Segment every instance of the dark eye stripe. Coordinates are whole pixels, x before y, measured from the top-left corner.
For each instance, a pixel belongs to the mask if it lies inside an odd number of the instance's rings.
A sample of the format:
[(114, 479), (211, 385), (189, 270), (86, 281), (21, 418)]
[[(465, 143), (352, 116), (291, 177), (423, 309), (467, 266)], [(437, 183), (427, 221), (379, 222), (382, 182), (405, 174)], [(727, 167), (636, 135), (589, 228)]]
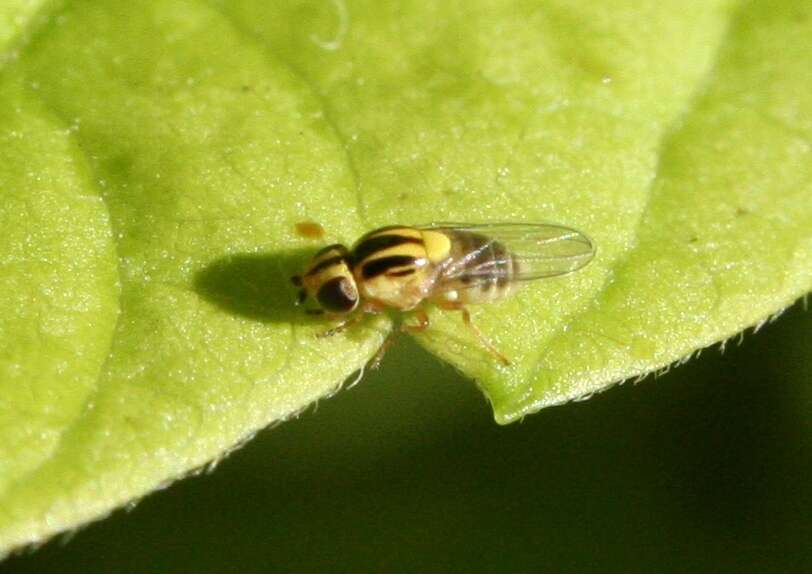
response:
[(385, 273), (395, 268), (416, 264), (416, 259), (411, 256), (391, 256), (373, 260), (364, 264), (362, 268), (362, 274), (365, 279), (369, 279)]
[(321, 261), (312, 268), (305, 274), (308, 276), (312, 276), (327, 268), (345, 261), (345, 257), (341, 255), (337, 255)]
[(407, 244), (423, 244), (422, 240), (418, 238), (404, 235), (394, 234), (386, 234), (382, 235), (377, 235), (361, 241), (353, 250), (353, 257), (355, 262), (362, 262), (370, 256), (379, 251), (400, 245)]

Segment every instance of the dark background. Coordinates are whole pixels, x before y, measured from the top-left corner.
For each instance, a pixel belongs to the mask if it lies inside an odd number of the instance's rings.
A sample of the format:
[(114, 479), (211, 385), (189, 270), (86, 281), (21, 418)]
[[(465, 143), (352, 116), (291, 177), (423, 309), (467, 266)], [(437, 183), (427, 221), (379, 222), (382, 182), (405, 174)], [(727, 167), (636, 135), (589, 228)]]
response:
[(617, 387), (586, 402), (545, 410), (509, 427), (498, 427), (477, 388), (403, 337), (377, 373), (292, 422), (264, 432), (226, 460), (212, 474), (187, 479), (77, 533), (70, 541), (55, 540), (31, 554), (14, 557), (0, 565), (2, 572), (37, 573), (257, 572), (460, 571), (482, 572), (719, 573), (812, 572), (812, 313), (797, 305), (781, 319), (726, 350), (708, 349), (698, 359), (657, 379)]

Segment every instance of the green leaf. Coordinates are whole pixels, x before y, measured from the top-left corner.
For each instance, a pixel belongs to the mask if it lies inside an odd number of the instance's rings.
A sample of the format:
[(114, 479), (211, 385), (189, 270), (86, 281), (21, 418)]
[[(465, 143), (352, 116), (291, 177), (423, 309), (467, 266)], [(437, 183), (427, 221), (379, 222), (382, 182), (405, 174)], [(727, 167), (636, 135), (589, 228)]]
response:
[[(498, 343), (521, 358), (517, 369), (505, 374), (495, 372), (492, 364), (475, 364), (463, 358), (464, 371), (476, 375), (492, 401), (498, 421), (507, 423), (546, 406), (592, 395), (618, 381), (644, 374), (691, 356), (697, 350), (730, 337), (775, 315), (812, 288), (812, 93), (806, 88), (812, 76), (812, 5), (807, 2), (750, 2), (733, 17), (715, 64), (694, 101), (662, 141), (658, 164), (639, 220), (630, 228), (636, 243), (613, 258), (603, 250), (604, 275), (598, 288), (586, 298), (577, 283), (579, 308), (567, 307), (553, 325), (539, 323), (539, 316), (515, 314), (518, 319), (506, 330), (496, 317), (480, 322), (499, 333)], [(612, 247), (612, 228), (590, 228), (600, 245)], [(558, 307), (556, 287), (550, 285), (543, 297)], [(530, 345), (520, 339), (520, 332), (533, 333)], [(442, 353), (439, 334), (429, 344)], [(550, 313), (548, 305), (538, 304), (543, 313)]]
[(8, 49), (20, 36), (24, 36), (26, 31), (34, 27), (34, 21), (38, 10), (46, 4), (47, 0), (5, 0), (0, 7), (0, 55), (0, 65), (4, 64), (4, 60), (13, 59), (16, 55), (13, 50)]
[(493, 404), (498, 422), (507, 422), (543, 406), (590, 394), (622, 379), (656, 369), (766, 319), (812, 286), (812, 94), (812, 8), (807, 1), (754, 2), (694, 1), (449, 2), (104, 0), (76, 0), (69, 3), (14, 3), (0, 13), (0, 281), (9, 295), (0, 305), (0, 552), (86, 522), (212, 460), (272, 421), (281, 421), (334, 390), (375, 352), (389, 329), (388, 318), (374, 318), (338, 337), (316, 338), (326, 326), (297, 312), (288, 278), (318, 245), (294, 235), (293, 223), (313, 219), (328, 228), (328, 240), (349, 242), (376, 225), (432, 221), (553, 221), (581, 228), (597, 241), (599, 255), (592, 265), (575, 275), (530, 285), (511, 300), (474, 310), (474, 320), (514, 364), (501, 368), (462, 328), (458, 314), (432, 312), (432, 329), (419, 341), (478, 380)]
[[(267, 423), (286, 418), (332, 390), (375, 351), (383, 336), (375, 329), (332, 340), (315, 339), (320, 324), (306, 324), (291, 304), (295, 294), (286, 277), (292, 272), (290, 247), (303, 245), (293, 234), (292, 222), (306, 218), (329, 221), (333, 230), (351, 235), (359, 229), (352, 180), (342, 148), (313, 95), (283, 64), (271, 60), (209, 8), (179, 2), (76, 4), (52, 17), (50, 24), (25, 49), (25, 58), (5, 70), (2, 83), (3, 145), (0, 150), (2, 277), (6, 297), (2, 305), (2, 470), (0, 481), (0, 545), (4, 548), (36, 540), (102, 514), (217, 457)], [(210, 302), (195, 289), (197, 275), (201, 289), (252, 296), (258, 305), (254, 314), (229, 307), (229, 300)], [(317, 189), (323, 201), (310, 203), (300, 194)]]

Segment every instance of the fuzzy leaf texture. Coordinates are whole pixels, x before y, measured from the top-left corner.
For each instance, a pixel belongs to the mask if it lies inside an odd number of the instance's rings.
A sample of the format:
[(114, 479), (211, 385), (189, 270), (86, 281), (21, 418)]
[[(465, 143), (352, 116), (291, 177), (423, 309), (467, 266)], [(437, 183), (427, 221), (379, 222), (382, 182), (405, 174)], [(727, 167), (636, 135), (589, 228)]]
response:
[(426, 2), (213, 0), (103, 0), (41, 1), (7, 0), (0, 10), (0, 417), (0, 553), (90, 521), (217, 458), (259, 429), (290, 416), (334, 390), (373, 355), (392, 325), (386, 317), (371, 318), (344, 335), (319, 340), (324, 325), (299, 313), (288, 278), (319, 245), (294, 234), (294, 223), (313, 219), (328, 229), (328, 241), (350, 242), (373, 227), (390, 223), (548, 221), (577, 227), (597, 241), (598, 258), (576, 275), (534, 283), (506, 302), (474, 309), (474, 321), (514, 363), (506, 369), (494, 361), (461, 327), (459, 314), (436, 312), (420, 343), (479, 382), (501, 424), (657, 369), (766, 320), (812, 287), (812, 2), (805, 0), (720, 1), (587, 0)]

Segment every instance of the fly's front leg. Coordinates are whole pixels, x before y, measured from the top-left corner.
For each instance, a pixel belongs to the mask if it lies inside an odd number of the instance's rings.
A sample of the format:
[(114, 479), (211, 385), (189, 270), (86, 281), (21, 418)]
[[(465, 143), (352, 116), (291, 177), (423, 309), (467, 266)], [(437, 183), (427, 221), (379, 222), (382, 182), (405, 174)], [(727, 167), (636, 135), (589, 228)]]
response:
[(510, 366), (510, 361), (500, 352), (496, 348), (481, 332), (478, 328), (472, 321), (468, 310), (462, 303), (451, 301), (438, 301), (437, 306), (442, 309), (447, 310), (457, 310), (461, 311), (463, 320), (466, 326), (472, 331), (479, 341), (482, 346), (486, 348), (491, 354), (505, 366)]
[[(363, 313), (356, 312), (348, 317), (343, 318), (340, 322), (333, 327), (317, 335), (317, 338), (325, 338), (333, 336), (346, 330), (359, 322), (363, 319)], [(331, 319), (335, 319), (338, 317), (327, 317)]]
[(367, 313), (374, 314), (382, 312), (384, 307), (380, 304), (374, 301), (367, 301), (351, 315), (347, 317), (331, 315), (328, 315), (329, 318), (334, 320), (338, 318), (342, 319), (337, 325), (326, 331), (317, 335), (318, 338), (324, 338), (332, 336), (342, 332), (353, 326), (361, 321)]

